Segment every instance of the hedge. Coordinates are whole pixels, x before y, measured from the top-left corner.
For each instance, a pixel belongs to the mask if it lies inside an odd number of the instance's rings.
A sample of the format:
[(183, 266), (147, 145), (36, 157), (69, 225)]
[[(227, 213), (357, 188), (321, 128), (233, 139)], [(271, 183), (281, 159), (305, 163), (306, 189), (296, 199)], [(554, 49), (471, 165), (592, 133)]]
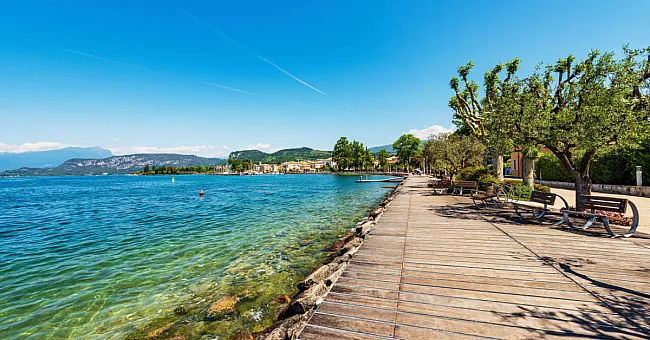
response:
[[(613, 147), (596, 155), (591, 165), (591, 171), (590, 175), (593, 183), (603, 184), (626, 185), (636, 185), (636, 166), (642, 166), (643, 170), (643, 183), (646, 185), (650, 184), (650, 138), (641, 142), (639, 148), (629, 148)], [(573, 182), (573, 179), (569, 175), (555, 155), (551, 153), (545, 153), (540, 156), (536, 163), (538, 178), (542, 180)], [(577, 152), (575, 157), (579, 160), (583, 153)]]

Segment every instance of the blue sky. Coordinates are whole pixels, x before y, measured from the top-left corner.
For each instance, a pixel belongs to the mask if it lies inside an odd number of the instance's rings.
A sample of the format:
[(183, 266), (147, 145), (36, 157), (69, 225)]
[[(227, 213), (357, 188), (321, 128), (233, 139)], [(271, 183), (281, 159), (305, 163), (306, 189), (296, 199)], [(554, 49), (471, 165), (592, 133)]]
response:
[[(266, 151), (281, 148), (306, 146), (329, 150), (341, 135), (371, 146), (391, 143), (401, 134), (412, 130), (419, 134), (451, 127), (448, 81), (459, 65), (473, 59), (476, 79), (496, 63), (518, 57), (522, 60), (522, 73), (530, 72), (539, 62), (551, 62), (570, 53), (582, 57), (592, 48), (617, 52), (625, 42), (636, 48), (650, 46), (650, 1), (479, 1), (448, 2), (430, 1), (182, 1), (3, 1), (0, 9), (0, 151), (20, 151), (50, 149), (66, 145), (87, 146), (99, 145), (120, 154), (136, 152), (175, 152), (224, 157), (229, 151), (253, 147)], [(224, 89), (217, 84), (246, 92)]]

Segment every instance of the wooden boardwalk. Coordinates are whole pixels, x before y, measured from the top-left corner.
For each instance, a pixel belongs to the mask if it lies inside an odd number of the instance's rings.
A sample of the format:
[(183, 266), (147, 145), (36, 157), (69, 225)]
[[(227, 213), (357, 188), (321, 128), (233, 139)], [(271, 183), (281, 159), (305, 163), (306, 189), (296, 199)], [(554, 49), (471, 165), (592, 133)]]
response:
[(513, 223), (503, 211), (476, 212), (467, 197), (433, 196), (422, 178), (410, 178), (390, 206), (299, 336), (301, 340), (318, 339), (378, 339), (389, 338), (412, 339), (481, 338), (556, 338), (560, 337), (641, 339), (650, 337), (650, 239), (639, 237), (628, 239), (608, 239), (599, 234), (570, 232), (545, 226)]

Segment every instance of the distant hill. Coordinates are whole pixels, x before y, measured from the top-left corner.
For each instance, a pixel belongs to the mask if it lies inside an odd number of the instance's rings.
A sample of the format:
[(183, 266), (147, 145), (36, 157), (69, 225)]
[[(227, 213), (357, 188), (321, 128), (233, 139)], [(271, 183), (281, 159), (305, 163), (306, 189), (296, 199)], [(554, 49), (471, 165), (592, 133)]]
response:
[(97, 159), (111, 157), (112, 155), (111, 151), (98, 147), (67, 147), (59, 150), (42, 151), (18, 153), (0, 153), (0, 171), (12, 169), (16, 169), (25, 167), (36, 168), (46, 168), (55, 167), (70, 159), (77, 158), (92, 158)]
[[(378, 146), (370, 148), (369, 147), (370, 152), (374, 154), (375, 154), (382, 150), (380, 149), (385, 149), (390, 153), (394, 153), (397, 151), (392, 147), (392, 143), (388, 145)], [(422, 145), (425, 145), (423, 144), (429, 140), (426, 139), (422, 139), (424, 140), (421, 140)]]
[(375, 154), (384, 149), (390, 153), (394, 153), (395, 151), (392, 146), (392, 144), (387, 145), (379, 146), (369, 148), (369, 151), (374, 154)]
[(241, 160), (250, 160), (254, 162), (271, 163), (304, 160), (314, 160), (324, 158), (328, 158), (332, 155), (331, 151), (316, 150), (306, 147), (300, 148), (285, 149), (272, 153), (267, 153), (257, 150), (249, 150), (235, 151), (230, 153), (229, 158)]
[(71, 159), (54, 168), (21, 168), (16, 170), (4, 171), (0, 175), (10, 176), (14, 175), (23, 176), (50, 176), (65, 175), (95, 175), (104, 173), (113, 174), (124, 174), (142, 170), (145, 165), (156, 166), (195, 166), (202, 165), (204, 166), (226, 164), (225, 160), (217, 158), (205, 158), (193, 155), (169, 154), (137, 154), (133, 155), (116, 156), (100, 159)]

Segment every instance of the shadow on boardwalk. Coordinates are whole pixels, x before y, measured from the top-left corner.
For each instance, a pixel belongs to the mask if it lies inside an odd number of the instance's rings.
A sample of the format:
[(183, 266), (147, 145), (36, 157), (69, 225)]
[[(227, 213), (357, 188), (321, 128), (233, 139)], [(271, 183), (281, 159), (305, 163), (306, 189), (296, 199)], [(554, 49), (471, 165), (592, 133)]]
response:
[[(615, 244), (610, 244), (609, 261), (596, 255), (597, 260), (589, 259), (589, 249), (582, 255), (563, 256), (561, 250), (558, 257), (535, 254), (545, 263), (552, 266), (568, 278), (579, 284), (591, 294), (601, 301), (603, 305), (624, 318), (598, 313), (592, 310), (581, 310), (580, 314), (571, 313), (540, 311), (534, 307), (520, 306), (521, 312), (501, 316), (509, 323), (517, 323), (516, 319), (529, 316), (534, 318), (568, 320), (595, 335), (588, 338), (609, 338), (621, 336), (639, 336), (639, 331), (650, 338), (650, 268), (646, 267), (650, 256), (639, 262), (640, 258), (632, 252), (617, 248)], [(454, 204), (435, 206), (428, 206), (431, 211), (442, 217), (462, 220), (485, 221), (502, 226), (509, 225), (525, 232), (531, 228), (544, 228), (565, 233), (574, 238), (585, 238), (578, 242), (590, 242), (590, 239), (602, 239), (608, 242), (621, 242), (620, 246), (636, 245), (647, 248), (650, 235), (642, 233), (636, 234), (633, 239), (611, 240), (597, 223), (589, 230), (576, 229), (570, 230), (564, 226), (541, 225), (521, 221), (509, 205), (503, 208), (488, 208), (479, 210), (470, 202), (459, 202)], [(544, 332), (549, 335), (586, 337), (578, 334), (573, 329), (564, 329), (560, 331)], [(617, 273), (615, 278), (600, 277), (599, 274), (611, 267)], [(559, 240), (554, 247), (568, 248), (567, 254), (572, 254), (570, 244), (562, 244), (563, 240)], [(553, 223), (560, 220), (562, 216), (556, 215), (548, 220)], [(639, 254), (650, 254), (637, 248)], [(600, 246), (594, 242), (595, 247)]]

